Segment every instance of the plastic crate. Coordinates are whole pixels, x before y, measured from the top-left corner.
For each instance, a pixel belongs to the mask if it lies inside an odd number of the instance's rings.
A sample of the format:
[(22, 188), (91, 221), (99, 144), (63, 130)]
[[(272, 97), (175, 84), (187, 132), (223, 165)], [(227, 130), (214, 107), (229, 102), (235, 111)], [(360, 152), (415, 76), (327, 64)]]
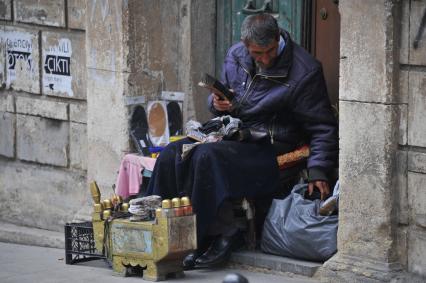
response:
[(95, 243), (93, 233), (93, 229), (92, 222), (85, 222), (81, 223), (67, 223), (65, 226), (65, 252), (66, 264), (73, 264), (92, 260), (101, 259), (105, 259), (104, 255), (98, 253), (95, 248)]

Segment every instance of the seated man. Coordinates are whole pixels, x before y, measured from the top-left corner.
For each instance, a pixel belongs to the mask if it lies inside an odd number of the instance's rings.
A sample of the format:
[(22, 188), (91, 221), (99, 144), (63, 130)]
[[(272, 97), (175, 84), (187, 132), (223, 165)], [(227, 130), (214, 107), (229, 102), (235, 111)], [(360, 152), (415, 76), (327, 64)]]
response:
[[(194, 148), (189, 158), (181, 159), (182, 144), (192, 142), (188, 139), (169, 144), (160, 155), (156, 163), (147, 193), (160, 195), (165, 198), (187, 195), (191, 197), (194, 210), (197, 215), (197, 233), (199, 249), (184, 260), (184, 267), (189, 268), (195, 266), (208, 267), (222, 263), (228, 258), (232, 249), (236, 247), (240, 237), (239, 231), (233, 224), (231, 215), (227, 214), (228, 199), (245, 197), (254, 198), (270, 194), (278, 189), (279, 181), (279, 173), (276, 156), (294, 149), (302, 143), (309, 143), (311, 153), (307, 161), (310, 194), (316, 186), (323, 197), (330, 193), (327, 174), (335, 166), (338, 152), (337, 124), (330, 105), (322, 70), (321, 64), (302, 48), (293, 42), (286, 31), (280, 30), (275, 19), (270, 14), (256, 14), (246, 18), (241, 28), (242, 40), (229, 49), (223, 65), (222, 83), (235, 93), (235, 97), (232, 101), (220, 100), (219, 95), (214, 93), (209, 96), (209, 110), (216, 115), (229, 115), (241, 119), (244, 125), (268, 133), (270, 137), (260, 142), (243, 142), (224, 140), (218, 142), (201, 144)], [(210, 235), (214, 237), (212, 242), (206, 242)]]

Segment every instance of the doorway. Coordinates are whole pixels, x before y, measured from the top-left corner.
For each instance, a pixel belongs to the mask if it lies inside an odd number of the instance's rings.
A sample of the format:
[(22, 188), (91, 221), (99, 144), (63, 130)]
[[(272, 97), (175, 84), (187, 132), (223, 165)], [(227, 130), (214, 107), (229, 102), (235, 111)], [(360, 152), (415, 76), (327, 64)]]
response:
[(240, 31), (241, 25), (245, 17), (254, 13), (264, 12), (271, 13), (277, 19), (279, 26), (287, 30), (294, 41), (306, 49), (322, 63), (327, 87), (332, 105), (338, 106), (339, 72), (340, 24), (340, 15), (338, 11), (338, 0), (217, 0), (216, 5), (217, 13), (216, 54), (216, 76), (220, 77), (222, 65), (227, 49), (233, 44), (240, 40)]

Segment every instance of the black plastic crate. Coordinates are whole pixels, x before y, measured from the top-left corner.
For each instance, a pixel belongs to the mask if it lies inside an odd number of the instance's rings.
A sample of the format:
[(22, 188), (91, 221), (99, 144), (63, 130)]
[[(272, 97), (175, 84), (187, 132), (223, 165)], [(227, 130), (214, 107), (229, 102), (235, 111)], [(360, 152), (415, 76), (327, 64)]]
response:
[(101, 259), (105, 259), (104, 255), (98, 253), (95, 248), (95, 243), (94, 239), (92, 222), (84, 222), (82, 223), (67, 223), (65, 226), (65, 250), (66, 264), (73, 264), (92, 260)]

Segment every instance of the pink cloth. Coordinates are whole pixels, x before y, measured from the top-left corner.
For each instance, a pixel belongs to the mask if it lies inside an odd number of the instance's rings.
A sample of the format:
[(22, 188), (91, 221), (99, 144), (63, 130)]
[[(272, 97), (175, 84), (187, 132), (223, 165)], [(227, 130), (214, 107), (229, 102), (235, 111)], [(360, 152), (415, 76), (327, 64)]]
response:
[(142, 183), (142, 170), (146, 169), (152, 171), (154, 167), (156, 159), (142, 156), (139, 156), (135, 154), (126, 154), (122, 160), (117, 178), (116, 185), (115, 193), (121, 197), (126, 198), (131, 195), (135, 195), (139, 193), (140, 186)]

